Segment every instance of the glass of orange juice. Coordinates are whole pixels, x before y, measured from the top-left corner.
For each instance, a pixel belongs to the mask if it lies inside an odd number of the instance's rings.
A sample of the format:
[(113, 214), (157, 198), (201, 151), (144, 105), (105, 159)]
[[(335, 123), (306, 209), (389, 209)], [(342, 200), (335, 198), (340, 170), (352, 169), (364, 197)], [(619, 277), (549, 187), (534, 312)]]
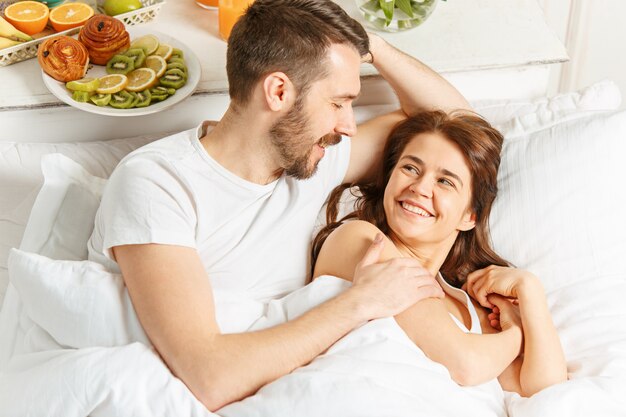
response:
[(234, 25), (240, 16), (244, 13), (247, 8), (254, 0), (219, 0), (219, 9), (218, 13), (219, 27), (219, 32), (222, 39), (227, 40)]
[(196, 4), (206, 9), (216, 10), (218, 8), (219, 0), (196, 0)]

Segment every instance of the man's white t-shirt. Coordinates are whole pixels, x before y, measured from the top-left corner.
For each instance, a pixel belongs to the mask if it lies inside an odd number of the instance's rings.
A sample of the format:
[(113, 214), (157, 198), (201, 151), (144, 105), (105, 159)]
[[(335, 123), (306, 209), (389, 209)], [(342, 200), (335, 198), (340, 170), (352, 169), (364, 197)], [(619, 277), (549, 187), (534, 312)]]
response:
[[(280, 297), (303, 286), (309, 276), (311, 239), (318, 213), (332, 189), (343, 181), (349, 163), (350, 141), (345, 137), (339, 145), (328, 147), (315, 175), (306, 180), (298, 180), (284, 175), (266, 186), (249, 182), (228, 171), (208, 155), (199, 140), (204, 131), (199, 127), (154, 142), (134, 151), (122, 160), (108, 181), (95, 220), (94, 231), (89, 242), (89, 259), (103, 264), (113, 271), (119, 272), (119, 268), (112, 258), (110, 248), (121, 245), (154, 243), (191, 247), (197, 250), (211, 283), (217, 304), (230, 300), (238, 305), (248, 299), (258, 314), (259, 303)], [(243, 320), (231, 328), (238, 330), (250, 323)], [(218, 323), (226, 325), (228, 320), (218, 315)]]

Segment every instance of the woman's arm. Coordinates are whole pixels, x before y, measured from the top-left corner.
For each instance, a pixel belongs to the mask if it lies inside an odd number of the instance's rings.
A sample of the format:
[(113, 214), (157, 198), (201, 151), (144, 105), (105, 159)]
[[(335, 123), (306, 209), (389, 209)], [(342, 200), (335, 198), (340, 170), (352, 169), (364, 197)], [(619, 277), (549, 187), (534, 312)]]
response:
[[(493, 308), (495, 313), (493, 325), (513, 320), (518, 313), (524, 330), (524, 354), (503, 379), (510, 381), (511, 374), (517, 376), (518, 384), (506, 384), (520, 387), (518, 393), (524, 396), (530, 396), (547, 387), (567, 380), (567, 367), (558, 335), (551, 318), (543, 288), (539, 280), (533, 275), (526, 271), (510, 268), (492, 266), (468, 275), (467, 291), (483, 306)], [(509, 300), (503, 297), (516, 299), (519, 306), (519, 314)]]
[[(442, 298), (427, 298), (413, 305), (402, 313), (395, 316), (397, 322), (406, 333), (429, 358), (446, 366), (454, 380), (461, 385), (477, 385), (499, 376), (519, 354), (522, 341), (521, 327), (512, 326), (504, 331), (495, 334), (479, 335), (464, 333), (452, 320)], [(340, 226), (328, 237), (320, 252), (314, 273), (314, 277), (325, 274), (335, 275), (348, 280), (352, 279), (356, 263), (379, 230), (370, 223), (362, 221), (353, 221)], [(386, 244), (380, 260), (398, 258), (402, 256), (389, 239), (385, 238)], [(416, 271), (429, 280), (435, 280), (423, 267), (421, 271)]]

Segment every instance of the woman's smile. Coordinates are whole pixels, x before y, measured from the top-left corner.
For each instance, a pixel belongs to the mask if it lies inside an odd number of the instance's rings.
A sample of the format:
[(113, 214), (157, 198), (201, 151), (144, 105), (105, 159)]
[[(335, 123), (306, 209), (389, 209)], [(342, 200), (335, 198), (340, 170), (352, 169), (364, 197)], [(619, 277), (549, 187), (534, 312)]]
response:
[(409, 201), (406, 200), (398, 202), (404, 210), (416, 215), (420, 217), (426, 218), (435, 217), (431, 213), (424, 208), (417, 204)]

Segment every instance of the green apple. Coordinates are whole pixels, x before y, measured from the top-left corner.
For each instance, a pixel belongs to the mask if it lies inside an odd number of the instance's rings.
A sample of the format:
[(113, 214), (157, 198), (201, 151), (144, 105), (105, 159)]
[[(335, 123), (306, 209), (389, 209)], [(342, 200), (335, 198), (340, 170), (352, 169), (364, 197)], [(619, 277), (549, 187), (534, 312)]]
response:
[(136, 10), (143, 7), (143, 6), (140, 0), (105, 0), (103, 7), (106, 14), (112, 16)]

